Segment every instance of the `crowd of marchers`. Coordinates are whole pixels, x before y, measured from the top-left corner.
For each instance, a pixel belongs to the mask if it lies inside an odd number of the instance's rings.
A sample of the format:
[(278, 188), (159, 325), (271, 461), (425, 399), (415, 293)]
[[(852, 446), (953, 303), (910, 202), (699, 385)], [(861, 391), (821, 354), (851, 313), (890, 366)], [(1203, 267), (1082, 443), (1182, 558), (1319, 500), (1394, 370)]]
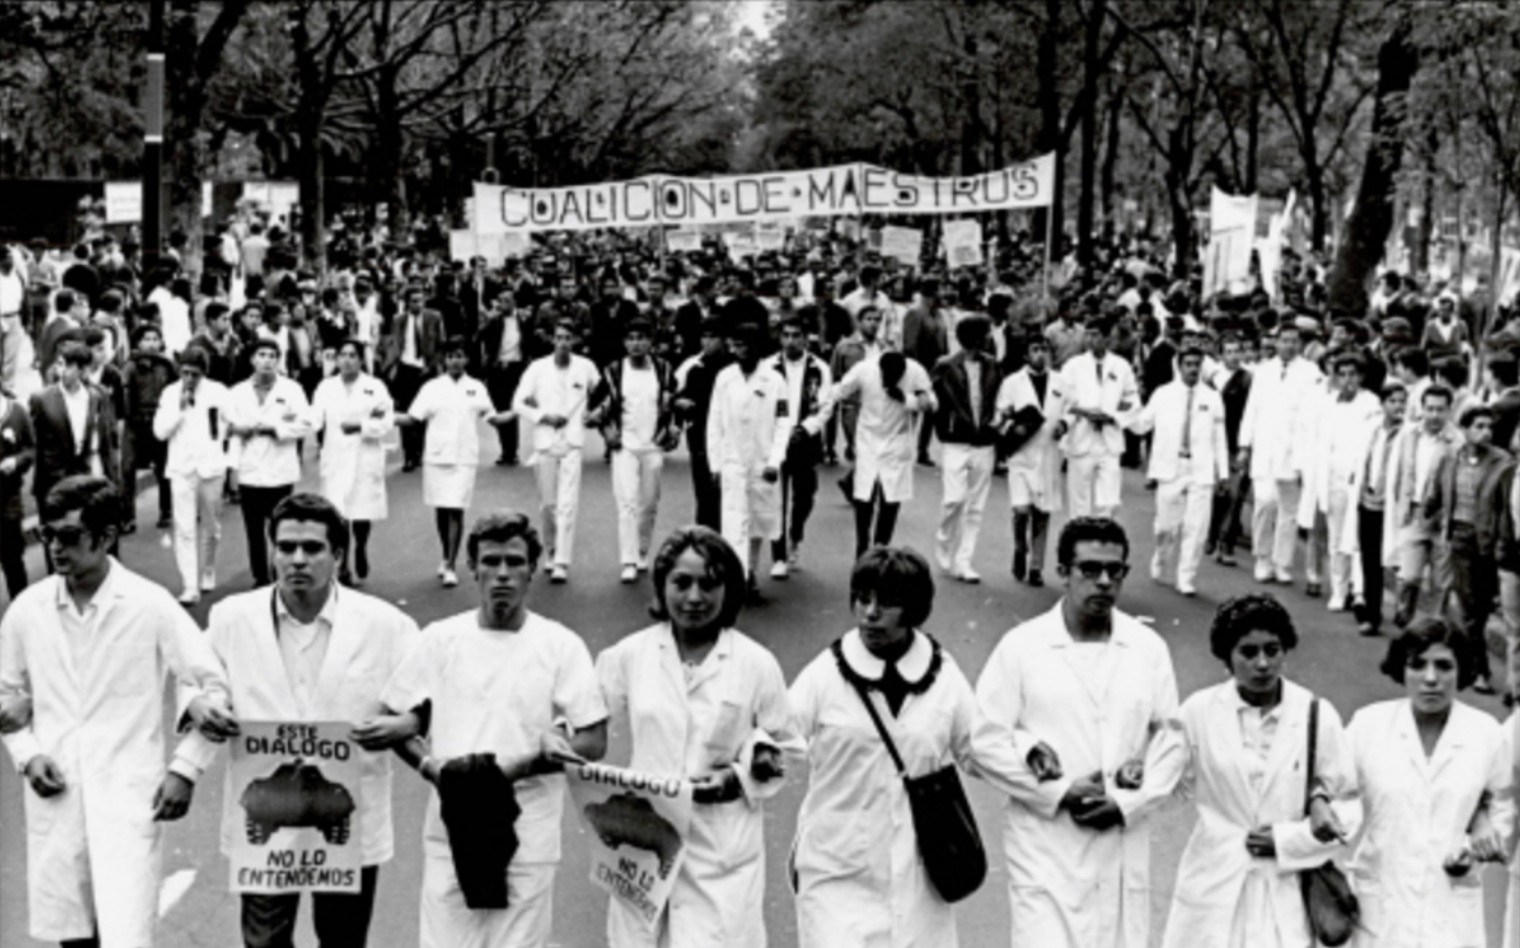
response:
[[(180, 244), (142, 264), (137, 249), (99, 235), (62, 255), (41, 245), (0, 251), (0, 555), (12, 598), (0, 662), (9, 740), (42, 820), (75, 820), (79, 838), (32, 859), (33, 930), (55, 941), (88, 937), (124, 911), (131, 886), (101, 893), (81, 852), (119, 844), (59, 788), (117, 776), (109, 754), (79, 735), (117, 721), (96, 699), (155, 696), (171, 670), (205, 692), (185, 709), (203, 739), (226, 737), (237, 718), (364, 720), (375, 786), (388, 785), (390, 745), (437, 783), (450, 764), (516, 790), (522, 844), (506, 879), (523, 911), (485, 917), (454, 912), (462, 898), (448, 827), (430, 817), (423, 940), (438, 944), (537, 944), (548, 935), (559, 795), (551, 760), (597, 756), (608, 711), (628, 715), (638, 767), (700, 780), (715, 823), (694, 829), (678, 896), (657, 933), (641, 932), (614, 908), (608, 936), (620, 944), (745, 943), (758, 936), (760, 800), (805, 753), (814, 774), (792, 874), (808, 944), (938, 943), (952, 929), (948, 910), (916, 861), (906, 797), (860, 693), (877, 694), (908, 774), (953, 760), (1012, 800), (1008, 852), (1015, 943), (1145, 944), (1145, 817), (1179, 790), (1190, 788), (1204, 817), (1190, 845), (1167, 938), (1300, 945), (1294, 869), (1344, 857), (1363, 893), (1368, 944), (1466, 944), (1474, 914), (1472, 862), (1506, 858), (1512, 817), (1500, 728), (1451, 698), (1457, 685), (1510, 695), (1520, 634), (1520, 494), (1511, 449), (1520, 423), (1520, 327), (1484, 332), (1482, 288), (1472, 298), (1389, 274), (1361, 318), (1327, 318), (1314, 262), (1289, 260), (1275, 301), (1260, 291), (1204, 298), (1198, 275), (1172, 280), (1161, 248), (1139, 240), (1100, 248), (1100, 268), (1063, 265), (1048, 301), (1038, 276), (1040, 248), (1015, 240), (989, 249), (989, 264), (903, 268), (860, 244), (806, 231), (782, 251), (734, 261), (721, 246), (666, 254), (615, 235), (547, 241), (500, 266), (434, 260), (413, 247), (335, 244), (321, 278), (298, 269), (288, 238), (265, 220), (240, 216), (208, 242), (203, 273), (181, 266)], [(1155, 493), (1155, 553), (1144, 566), (1183, 596), (1248, 548), (1256, 577), (1348, 611), (1364, 635), (1395, 634), (1386, 671), (1411, 689), (1410, 703), (1375, 724), (1366, 708), (1345, 732), (1326, 704), (1318, 717), (1315, 785), (1302, 778), (1309, 696), (1281, 681), (1281, 657), (1297, 640), (1288, 614), (1270, 596), (1223, 607), (1211, 643), (1237, 682), (1179, 709), (1164, 645), (1142, 627), (1110, 613), (1127, 570), (1128, 540), (1112, 532), (1057, 544), (1055, 571), (1069, 595), (983, 671), (980, 702), (924, 629), (936, 574), (963, 584), (982, 578), (971, 568), (994, 478), (1006, 476), (1012, 536), (1000, 542), (1016, 582), (1043, 586), (1052, 516), (1070, 517), (1065, 535), (1120, 507), (1123, 467), (1143, 467)], [(583, 465), (597, 450), (612, 468), (621, 583), (652, 576), (664, 623), (597, 661), (572, 634), (500, 636), (490, 598), (570, 581)], [(821, 474), (832, 468), (854, 510), (858, 626), (790, 688), (731, 624), (800, 566)], [(457, 586), (462, 569), (482, 584), (483, 607), (459, 621), (457, 657), (402, 674), (409, 621), (364, 595), (371, 536), (386, 516), (389, 445), (419, 472), (440, 547), (438, 582)], [(197, 654), (181, 632), (194, 622), (153, 613), (139, 626), (95, 601), (105, 577), (134, 575), (114, 559), (119, 534), (135, 530), (136, 486), (144, 467), (156, 481), (159, 528), (176, 561), (180, 603), (189, 607), (243, 571), (218, 562), (225, 504), (237, 505), (246, 534), (253, 592), (226, 597), (211, 612), (212, 656)], [(540, 508), (494, 540), (522, 554), (482, 571), (480, 525), (465, 541), (490, 421), (501, 467), (533, 469)], [(120, 620), (159, 644), (133, 677), (105, 664), (66, 699), (34, 681), (49, 660), (80, 675), (93, 637)], [(690, 457), (697, 530), (655, 547), (663, 459), (683, 441)], [(900, 506), (933, 468), (942, 489), (932, 567), (891, 545)], [(558, 674), (522, 692), (541, 707), (454, 709), (461, 691), (446, 680), (463, 669), (488, 678), (463, 690), (494, 693), (524, 667)], [(347, 705), (338, 622), (396, 631), (365, 647), (365, 688)], [(169, 818), (182, 813), (209, 746), (175, 758), (174, 776), (143, 787)], [(244, 901), (248, 944), (282, 944), (295, 903)], [(29, 509), (40, 513), (46, 568), (58, 573), (29, 589), (22, 525)], [(347, 931), (367, 926), (368, 904), (318, 896), (317, 920)], [(28, 655), (24, 606), (46, 605), (46, 659)], [(368, 894), (376, 866), (390, 856), (388, 817), (368, 828)], [(1369, 748), (1410, 750), (1394, 771), (1357, 758), (1358, 720)], [(1414, 780), (1427, 796), (1374, 804), (1378, 780)], [(1502, 676), (1489, 667), (1488, 620), (1497, 617), (1510, 645)], [(695, 603), (685, 625), (669, 586), (687, 565)], [(69, 577), (82, 550), (95, 550), (95, 588)], [(318, 490), (293, 502), (306, 463), (316, 461)], [(1437, 820), (1409, 856), (1409, 820)], [(333, 573), (312, 593), (323, 541)], [(573, 734), (544, 740), (550, 720), (570, 721)]]

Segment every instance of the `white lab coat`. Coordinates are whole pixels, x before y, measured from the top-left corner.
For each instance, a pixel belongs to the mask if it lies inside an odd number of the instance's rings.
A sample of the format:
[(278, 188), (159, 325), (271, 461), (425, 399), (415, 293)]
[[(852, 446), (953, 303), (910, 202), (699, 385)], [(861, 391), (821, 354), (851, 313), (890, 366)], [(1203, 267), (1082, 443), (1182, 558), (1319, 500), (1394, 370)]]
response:
[[(224, 699), (226, 686), (211, 648), (191, 618), (165, 589), (113, 561), (90, 606), (98, 613), (84, 667), (79, 666), (60, 618), (64, 609), (74, 609), (62, 577), (50, 576), (26, 588), (0, 617), (0, 695), (29, 694), (33, 702), (33, 722), (3, 739), (18, 770), (39, 753), (53, 759), (67, 784), (63, 793), (44, 800), (28, 787), (16, 791), (25, 796), (29, 930), (33, 937), (48, 942), (89, 938), (98, 927), (102, 948), (146, 948), (152, 944), (156, 922), (163, 823), (154, 823), (152, 800), (165, 775), (164, 688), (169, 672), (198, 692)], [(181, 750), (169, 768), (192, 779), (198, 771)]]
[[(904, 396), (903, 403), (890, 398), (883, 387), (879, 359), (862, 360), (850, 369), (836, 387), (834, 398), (835, 404), (859, 397), (860, 408), (857, 422), (853, 479), (854, 500), (869, 501), (877, 484), (881, 485), (883, 500), (889, 503), (901, 503), (912, 499), (918, 426), (939, 407), (929, 375), (916, 360), (907, 357), (905, 370), (899, 386)], [(916, 407), (919, 393), (928, 395), (928, 412), (920, 413)]]
[(1010, 456), (1007, 463), (1010, 482), (1017, 478), (1024, 483), (1035, 500), (1035, 506), (1046, 512), (1060, 511), (1065, 491), (1062, 476), (1063, 458), (1052, 434), (1062, 414), (1060, 372), (1048, 371), (1044, 403), (1038, 403), (1035, 389), (1027, 366), (1006, 377), (1000, 385), (995, 403), (998, 414), (1034, 406), (1040, 410), (1044, 418), (1041, 428)]
[[(420, 638), (417, 626), (412, 619), (384, 600), (333, 584), (330, 639), (313, 694), (310, 716), (302, 716), (280, 649), (275, 626), (275, 587), (264, 587), (231, 596), (212, 607), (207, 635), (231, 687), (231, 712), (238, 720), (284, 722), (345, 720), (356, 725), (381, 712), (381, 690)], [(356, 836), (365, 866), (379, 865), (392, 858), (394, 843), (391, 815), (391, 751), (370, 752), (360, 749), (360, 789), (364, 805), (359, 812)], [(220, 845), (223, 853), (231, 853), (236, 836), (244, 829), (244, 814), (232, 787), (230, 767), (224, 787)], [(189, 735), (200, 768), (208, 767), (218, 747), (197, 733)]]
[(712, 469), (720, 474), (726, 469), (755, 475), (766, 467), (781, 468), (794, 423), (790, 416), (785, 379), (774, 370), (771, 360), (762, 360), (747, 377), (739, 365), (733, 364), (722, 369), (715, 378), (707, 424), (707, 445)]
[(1485, 945), (1484, 895), (1481, 886), (1473, 885), (1479, 870), (1456, 885), (1443, 871), (1443, 862), (1466, 846), (1466, 831), (1485, 789), (1492, 795), (1491, 819), (1506, 837), (1513, 827), (1512, 772), (1505, 754), (1502, 727), (1492, 716), (1457, 701), (1431, 757), (1425, 756), (1408, 698), (1365, 706), (1353, 716), (1348, 729), (1366, 815), (1350, 871), (1362, 907), (1361, 927), (1354, 944), (1360, 948), (1474, 948)]
[(1229, 478), (1229, 458), (1226, 444), (1224, 408), (1220, 394), (1200, 381), (1194, 387), (1191, 428), (1189, 432), (1190, 460), (1181, 457), (1183, 430), (1186, 419), (1188, 389), (1179, 379), (1160, 386), (1129, 426), (1138, 433), (1154, 432), (1147, 477), (1162, 482), (1172, 481), (1191, 472), (1202, 484), (1211, 485)]
[[(312, 408), (314, 427), (325, 431), (320, 458), (321, 491), (348, 519), (365, 521), (383, 520), (389, 515), (386, 482), (386, 438), (394, 427), (393, 402), (386, 386), (377, 378), (361, 373), (350, 388), (338, 374), (324, 379), (315, 391)], [(342, 431), (345, 423), (359, 423), (361, 431), (351, 434)]]
[(294, 485), (301, 477), (298, 441), (311, 432), (310, 408), (303, 390), (297, 382), (282, 376), (276, 378), (264, 401), (260, 404), (252, 377), (234, 386), (229, 393), (228, 422), (240, 427), (259, 426), (273, 427), (275, 434), (231, 439), (231, 458), (237, 469), (240, 485), (256, 487), (280, 487)]
[[(600, 378), (594, 363), (582, 356), (572, 354), (568, 366), (562, 369), (557, 366), (552, 355), (534, 360), (525, 370), (514, 394), (511, 410), (528, 420), (533, 426), (533, 450), (540, 454), (561, 455), (582, 449), (585, 439), (585, 417), (589, 399)], [(558, 415), (567, 419), (566, 426), (557, 429), (540, 422), (545, 415)]]
[[(162, 393), (153, 420), (154, 437), (166, 442), (165, 474), (171, 479), (200, 478), (222, 478), (229, 467), (225, 447), (229, 392), (221, 383), (203, 378), (197, 385), (194, 395), (194, 403), (187, 412), (181, 408), (182, 381), (171, 383)], [(217, 414), (216, 431), (212, 430), (211, 417), (213, 411)]]
[(462, 375), (457, 381), (445, 374), (429, 380), (421, 389), (408, 410), (408, 414), (418, 421), (426, 423), (424, 463), (438, 465), (456, 465), (474, 469), (479, 460), (479, 434), (477, 428), (480, 417), (497, 412), (484, 383), (468, 375)]
[[(1119, 457), (1124, 451), (1123, 428), (1140, 409), (1138, 388), (1131, 365), (1112, 351), (1103, 356), (1101, 376), (1094, 354), (1088, 350), (1071, 357), (1061, 368), (1062, 407), (1069, 430), (1061, 442), (1062, 451), (1069, 457)], [(1104, 412), (1114, 418), (1114, 423), (1098, 427), (1074, 414), (1075, 409)]]
[[(1322, 843), (1313, 837), (1305, 813), (1305, 773), (1311, 692), (1284, 680), (1275, 733), (1259, 782), (1252, 783), (1253, 762), (1243, 742), (1240, 715), (1244, 705), (1233, 680), (1193, 693), (1179, 711), (1189, 752), (1188, 774), (1178, 789), (1190, 791), (1199, 815), (1181, 859), (1162, 948), (1309, 948), (1313, 943), (1303, 905), (1298, 872), (1346, 854), (1340, 842)], [(1350, 747), (1334, 707), (1320, 699), (1315, 773), (1332, 797), (1331, 805), (1348, 835), (1355, 836), (1361, 814)], [(1244, 840), (1253, 829), (1269, 824), (1277, 851), (1276, 858), (1256, 858), (1247, 851)]]
[[(1010, 876), (1011, 944), (1057, 948), (1145, 948), (1150, 929), (1150, 827), (1146, 818), (1170, 796), (1186, 764), (1173, 670), (1167, 645), (1156, 633), (1129, 616), (1115, 610), (1110, 642), (1101, 661), (1083, 664), (1082, 646), (1071, 639), (1062, 614), (1063, 599), (1047, 612), (1009, 631), (994, 649), (975, 688), (981, 712), (972, 741), (977, 759), (1000, 759), (1012, 751), (1021, 762), (1036, 742), (1043, 741), (1056, 751), (1065, 773), (1061, 779), (1038, 783), (1026, 767), (1008, 776), (1013, 780), (1004, 820), (1004, 855)], [(1099, 833), (1078, 826), (1058, 805), (1074, 780), (1102, 772), (1107, 795), (1123, 810), (1125, 826)], [(1122, 764), (1137, 758), (1144, 760), (1144, 782), (1139, 789), (1118, 789), (1113, 780)]]
[[(954, 910), (933, 888), (920, 857), (910, 806), (901, 778), (855, 688), (842, 675), (834, 655), (827, 649), (804, 668), (791, 687), (791, 702), (799, 734), (808, 741), (809, 785), (799, 814), (793, 861), (800, 948), (953, 948), (957, 944)], [(940, 651), (940, 667), (934, 668), (934, 646), (928, 637), (916, 632), (912, 645), (896, 665), (903, 678), (915, 686), (933, 674), (922, 693), (910, 694), (895, 718), (879, 694), (871, 693), (882, 720), (890, 729), (910, 775), (925, 775), (953, 762), (972, 772), (971, 742), (976, 706), (970, 685), (949, 652)], [(880, 678), (885, 664), (867, 651), (854, 629), (840, 642), (845, 660), (859, 676), (871, 680)]]
[(1239, 446), (1251, 448), (1250, 474), (1255, 481), (1296, 480), (1312, 457), (1314, 426), (1312, 411), (1322, 390), (1323, 375), (1317, 365), (1301, 357), (1297, 357), (1285, 366), (1278, 358), (1260, 363), (1253, 370), (1253, 380), (1239, 431)]
[(759, 784), (749, 776), (747, 761), (756, 741), (783, 743), (792, 733), (785, 681), (777, 660), (767, 649), (737, 630), (724, 630), (688, 683), (670, 626), (663, 622), (628, 636), (601, 653), (595, 666), (614, 728), (627, 728), (633, 746), (629, 767), (640, 772), (696, 778), (732, 763), (744, 789), (744, 798), (729, 803), (696, 805), (688, 831), (685, 852), (667, 907), (654, 928), (646, 926), (641, 917), (614, 900), (609, 907), (608, 942), (614, 948), (709, 948), (765, 948), (764, 916), (765, 873), (763, 802), (781, 789), (783, 778)]

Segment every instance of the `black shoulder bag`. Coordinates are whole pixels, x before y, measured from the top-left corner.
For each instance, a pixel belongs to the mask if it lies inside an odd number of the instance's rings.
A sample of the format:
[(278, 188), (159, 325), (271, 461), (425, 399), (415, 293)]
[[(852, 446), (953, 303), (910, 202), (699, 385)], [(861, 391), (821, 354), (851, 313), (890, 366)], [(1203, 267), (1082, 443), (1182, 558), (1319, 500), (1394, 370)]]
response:
[(953, 762), (940, 769), (918, 777), (908, 777), (904, 762), (868, 694), (860, 682), (846, 675), (863, 702), (900, 775), (909, 800), (919, 852), (931, 883), (944, 901), (954, 903), (974, 893), (984, 881), (987, 871), (986, 856), (970, 805)]
[[(1342, 870), (1330, 860), (1317, 867), (1300, 872), (1301, 891), (1309, 924), (1317, 943), (1333, 948), (1346, 944), (1357, 929), (1360, 914), (1358, 900)], [(1319, 708), (1318, 696), (1311, 696), (1308, 730), (1308, 755), (1306, 769), (1304, 813), (1309, 814), (1315, 782)]]

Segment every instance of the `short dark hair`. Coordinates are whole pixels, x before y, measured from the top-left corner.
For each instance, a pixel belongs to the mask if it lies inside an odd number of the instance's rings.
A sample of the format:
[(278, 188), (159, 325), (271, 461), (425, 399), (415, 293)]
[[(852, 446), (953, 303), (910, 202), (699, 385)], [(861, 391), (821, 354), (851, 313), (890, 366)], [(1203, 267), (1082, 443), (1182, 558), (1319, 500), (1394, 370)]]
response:
[(653, 324), (647, 319), (640, 317), (629, 320), (625, 325), (623, 333), (625, 338), (632, 335), (641, 335), (645, 337), (653, 337)]
[(58, 481), (46, 494), (40, 508), (41, 520), (43, 524), (62, 519), (76, 510), (80, 512), (80, 522), (98, 539), (103, 539), (108, 531), (113, 531), (119, 526), (122, 506), (121, 495), (115, 486), (106, 478), (94, 475), (73, 475)]
[(1446, 386), (1438, 383), (1434, 383), (1427, 386), (1422, 392), (1420, 401), (1422, 408), (1433, 395), (1445, 401), (1448, 406), (1454, 404), (1454, 394), (1452, 390)]
[(1082, 542), (1112, 543), (1121, 546), (1126, 561), (1130, 551), (1130, 544), (1123, 527), (1112, 518), (1087, 516), (1074, 518), (1064, 525), (1059, 536), (1057, 546), (1057, 562), (1059, 566), (1070, 567), (1074, 560), (1076, 546)]
[(990, 334), (991, 328), (990, 320), (983, 316), (977, 315), (971, 315), (963, 318), (955, 324), (955, 338), (962, 348), (966, 350), (975, 350), (980, 348)]
[(356, 349), (356, 353), (362, 360), (368, 348), (368, 343), (363, 339), (356, 337), (346, 337), (339, 342), (335, 350), (337, 354), (341, 354), (343, 350), (348, 347), (352, 347)]
[(204, 375), (210, 372), (210, 360), (206, 351), (198, 345), (193, 345), (186, 348), (176, 355), (176, 365), (180, 368), (195, 368)]
[(1413, 347), (1406, 347), (1394, 353), (1394, 363), (1401, 365), (1418, 376), (1424, 376), (1429, 374), (1429, 362), (1427, 354), (1423, 350)]
[(1496, 382), (1507, 388), (1520, 384), (1520, 362), (1511, 357), (1492, 358), (1488, 363), (1488, 367)]
[(266, 532), (272, 545), (275, 540), (282, 522), (315, 522), (325, 525), (329, 545), (336, 551), (343, 551), (349, 548), (350, 529), (348, 521), (331, 501), (320, 495), (308, 492), (299, 492), (287, 496), (276, 505), (270, 515)]
[(1334, 355), (1331, 361), (1332, 372), (1339, 371), (1343, 366), (1350, 365), (1360, 374), (1365, 372), (1363, 361), (1359, 353), (1351, 350), (1344, 350)]
[(256, 355), (259, 351), (267, 349), (274, 352), (278, 356), (282, 353), (279, 344), (273, 339), (261, 336), (252, 341), (249, 346), (249, 351), (250, 357)]
[(1433, 368), (1433, 373), (1445, 383), (1455, 389), (1466, 386), (1470, 378), (1466, 362), (1458, 356), (1438, 361)]
[(1476, 681), (1477, 669), (1471, 653), (1474, 646), (1459, 627), (1438, 616), (1428, 616), (1414, 620), (1405, 631), (1391, 641), (1379, 669), (1396, 683), (1404, 684), (1406, 669), (1411, 662), (1433, 646), (1442, 645), (1449, 647), (1455, 655), (1458, 667), (1458, 690), (1464, 690)]
[(54, 300), (54, 311), (61, 313), (65, 313), (71, 311), (74, 307), (76, 303), (76, 296), (73, 290), (67, 289), (60, 289), (56, 294)]
[(466, 540), (467, 560), (473, 565), (478, 561), (480, 545), (485, 542), (505, 543), (515, 538), (521, 538), (527, 546), (530, 564), (535, 570), (543, 551), (543, 546), (532, 520), (525, 514), (518, 511), (505, 510), (486, 514), (476, 520), (472, 525)]
[(135, 327), (130, 334), (130, 339), (131, 345), (134, 349), (140, 347), (144, 338), (149, 334), (158, 335), (161, 341), (163, 337), (162, 329), (157, 324), (151, 323), (142, 323)]
[(1495, 419), (1495, 413), (1490, 407), (1482, 405), (1473, 405), (1464, 409), (1459, 418), (1459, 427), (1463, 429), (1469, 428), (1479, 419), (1486, 418), (1492, 423)]
[(1291, 650), (1297, 646), (1299, 639), (1290, 614), (1273, 595), (1262, 593), (1237, 596), (1227, 600), (1218, 607), (1210, 629), (1210, 650), (1214, 656), (1229, 666), (1231, 653), (1242, 638), (1254, 631), (1263, 631), (1276, 636), (1285, 650)]
[(439, 347), (439, 354), (446, 357), (457, 352), (462, 354), (469, 355), (469, 342), (464, 336), (455, 335), (444, 338)]
[(204, 321), (208, 323), (214, 321), (230, 314), (230, 307), (226, 303), (219, 301), (212, 301), (207, 304), (204, 311)]
[(746, 598), (747, 582), (743, 565), (730, 544), (711, 528), (698, 525), (689, 525), (675, 530), (662, 543), (653, 560), (651, 570), (654, 598), (649, 608), (650, 614), (657, 619), (668, 622), (670, 614), (665, 598), (665, 584), (678, 559), (687, 551), (694, 551), (703, 559), (709, 576), (722, 584), (724, 591), (723, 604), (716, 622), (720, 629), (731, 628), (735, 623)]
[(935, 589), (929, 564), (921, 554), (909, 547), (874, 546), (863, 553), (851, 570), (849, 600), (852, 607), (868, 593), (874, 593), (880, 601), (903, 608), (903, 624), (910, 628), (918, 628), (930, 617)]
[(1396, 380), (1389, 380), (1384, 383), (1379, 393), (1381, 402), (1387, 402), (1391, 398), (1398, 394), (1407, 394), (1407, 389), (1404, 384)]
[(1178, 354), (1177, 358), (1179, 367), (1183, 360), (1192, 357), (1196, 357), (1201, 361), (1205, 358), (1205, 353), (1203, 349), (1197, 346), (1185, 346)]
[(69, 339), (59, 344), (57, 351), (56, 360), (60, 362), (86, 368), (93, 363), (93, 353), (86, 342), (84, 342), (81, 333), (79, 338)]

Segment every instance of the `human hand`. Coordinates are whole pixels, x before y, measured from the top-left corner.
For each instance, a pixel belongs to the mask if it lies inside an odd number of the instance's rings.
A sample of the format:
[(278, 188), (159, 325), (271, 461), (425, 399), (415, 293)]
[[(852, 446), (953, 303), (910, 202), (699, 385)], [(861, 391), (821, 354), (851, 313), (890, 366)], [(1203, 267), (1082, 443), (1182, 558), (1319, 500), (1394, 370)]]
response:
[(25, 768), (25, 775), (35, 793), (41, 798), (49, 798), (65, 791), (67, 785), (57, 765), (46, 755), (35, 755)]
[(403, 713), (388, 715), (376, 715), (357, 725), (350, 731), (350, 737), (366, 750), (377, 751), (398, 746), (420, 733), (420, 722), (415, 714)]
[(550, 729), (541, 737), (539, 758), (543, 764), (548, 765), (551, 771), (560, 769), (565, 763), (576, 764), (586, 763), (584, 759), (575, 751), (566, 735), (558, 729)]
[(739, 799), (742, 794), (742, 786), (737, 775), (731, 766), (724, 766), (716, 771), (691, 779), (694, 803), (707, 805), (729, 802)]
[(1252, 830), (1246, 837), (1245, 844), (1248, 851), (1251, 855), (1260, 858), (1276, 858), (1275, 840), (1270, 826), (1262, 825)]
[(1314, 837), (1321, 842), (1338, 841), (1343, 844), (1347, 843), (1346, 834), (1328, 800), (1323, 797), (1315, 797), (1311, 802), (1309, 809), (1310, 828)]
[(1047, 782), (1061, 779), (1063, 772), (1061, 763), (1057, 752), (1042, 740), (1036, 744), (1026, 755), (1026, 761), (1039, 783)]
[(767, 466), (762, 471), (761, 475), (763, 480), (767, 483), (776, 483), (779, 478), (779, 472), (777, 468), (773, 466)]
[(22, 729), (31, 723), (33, 706), (31, 697), (23, 694), (14, 696), (8, 700), (0, 704), (0, 735), (13, 733)]
[(153, 799), (154, 821), (175, 821), (183, 817), (188, 810), (193, 796), (194, 784), (178, 773), (169, 772), (156, 791)]
[(769, 745), (757, 745), (754, 750), (750, 767), (750, 775), (755, 781), (764, 782), (780, 778), (785, 775), (784, 759), (779, 748)]
[(1480, 809), (1469, 830), (1467, 850), (1475, 861), (1486, 862), (1507, 862), (1507, 853), (1503, 838), (1494, 826), (1486, 808)]
[(344, 422), (341, 426), (342, 433), (351, 435), (361, 433), (362, 427), (358, 422)]
[(1144, 772), (1144, 761), (1140, 758), (1134, 758), (1124, 763), (1118, 770), (1115, 776), (1115, 786), (1121, 789), (1136, 790), (1143, 786)]
[(1089, 801), (1089, 805), (1085, 810), (1073, 814), (1073, 820), (1078, 825), (1094, 831), (1102, 831), (1124, 825), (1123, 812), (1116, 801), (1104, 795), (1097, 799)]
[(1063, 796), (1058, 808), (1070, 812), (1074, 817), (1079, 813), (1084, 812), (1106, 796), (1101, 772), (1096, 772), (1091, 775), (1074, 781)]
[(540, 417), (541, 423), (547, 425), (552, 428), (557, 429), (564, 427), (567, 422), (565, 416), (555, 415), (545, 415)]
[(198, 695), (189, 702), (186, 712), (196, 729), (209, 740), (215, 743), (221, 743), (240, 734), (240, 728), (235, 718), (221, 706), (204, 695)]

